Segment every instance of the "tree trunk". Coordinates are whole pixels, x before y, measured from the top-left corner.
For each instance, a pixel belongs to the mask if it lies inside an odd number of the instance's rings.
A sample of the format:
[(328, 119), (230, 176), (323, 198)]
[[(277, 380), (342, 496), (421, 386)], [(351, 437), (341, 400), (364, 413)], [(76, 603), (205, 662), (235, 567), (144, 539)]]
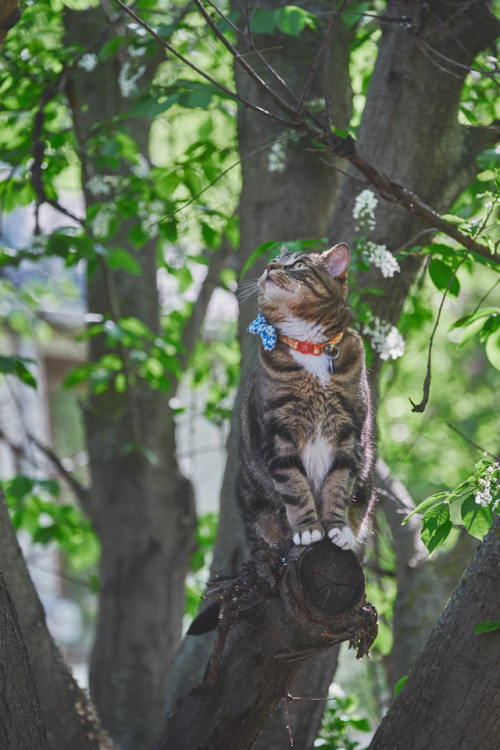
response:
[[(102, 750), (111, 745), (100, 728), (94, 708), (87, 695), (77, 684), (47, 628), (43, 608), (32, 582), (8, 514), (4, 496), (0, 492), (0, 569), (13, 599), (32, 669), (44, 718), (49, 743), (52, 750)], [(4, 669), (4, 673), (10, 683), (14, 672)], [(0, 744), (1, 747), (10, 748), (9, 744)], [(6, 610), (0, 605), (0, 614)], [(37, 745), (26, 746), (35, 749)]]
[(427, 750), (431, 747), (437, 747), (441, 750), (469, 750), (474, 747), (483, 750), (497, 750), (500, 736), (500, 630), (474, 635), (476, 625), (487, 620), (499, 622), (500, 580), (500, 519), (495, 515), (495, 523), (476, 553), (429, 638), (405, 685), (382, 722), (370, 745), (368, 750)]
[[(104, 394), (91, 393), (84, 411), (92, 480), (93, 521), (102, 545), (98, 624), (91, 660), (90, 689), (103, 723), (124, 750), (149, 746), (158, 733), (172, 656), (179, 643), (185, 604), (185, 578), (194, 544), (195, 512), (192, 484), (181, 474), (176, 457), (175, 425), (169, 402), (170, 395), (151, 388), (144, 380), (131, 378), (127, 351), (120, 351), (127, 377), (126, 393), (117, 393), (112, 385)], [(142, 269), (138, 276), (111, 270), (102, 263), (88, 281), (88, 310), (116, 322), (121, 317), (136, 317), (158, 336), (161, 330), (156, 273), (156, 242), (149, 242), (137, 253), (128, 241), (129, 226), (126, 221), (111, 242), (130, 251)], [(94, 175), (95, 163), (86, 144), (97, 122), (110, 122), (127, 111), (130, 103), (122, 97), (118, 83), (121, 64), (127, 59), (125, 52), (99, 65), (91, 76), (75, 67), (71, 91), (75, 127), (82, 163), (82, 178), (87, 204), (94, 200), (85, 187), (88, 176)], [(69, 39), (90, 48), (100, 33), (103, 39), (125, 30), (111, 24), (101, 7), (81, 12), (66, 11), (65, 20)], [(148, 153), (150, 121), (133, 117), (127, 121), (128, 131), (147, 157)], [(96, 361), (109, 351), (104, 335), (90, 341), (90, 359)], [(152, 76), (160, 58), (147, 58), (144, 79)], [(128, 174), (122, 166), (112, 172)]]
[[(463, 66), (470, 65), (475, 54), (490, 44), (499, 33), (499, 24), (485, 3), (435, 2), (425, 18), (419, 15), (422, 4), (416, 0), (391, 1), (385, 15), (402, 21), (382, 22), (383, 34), (357, 140), (358, 151), (385, 175), (417, 193), (439, 211), (446, 211), (477, 172), (476, 155), (493, 141), (495, 135), (486, 128), (466, 128), (458, 123), (459, 98), (467, 70), (452, 64), (449, 72), (436, 55), (430, 60), (425, 43)], [(286, 170), (280, 175), (268, 174), (266, 151), (252, 152), (280, 135), (278, 126), (253, 111), (240, 107), (238, 134), (242, 158), (241, 228), (240, 269), (253, 248), (269, 239), (320, 237), (327, 232), (332, 243), (342, 240), (353, 244), (355, 238), (354, 199), (367, 185), (353, 168), (348, 170), (353, 177), (344, 181), (340, 174), (323, 162), (300, 141), (286, 148)], [(238, 463), (240, 390), (235, 406), (228, 445), (228, 458), (221, 499), (221, 515), (213, 569), (232, 573), (244, 554), (241, 548), (242, 528), (234, 503), (234, 483)], [(369, 238), (393, 250), (427, 244), (432, 236), (430, 229), (405, 209), (379, 196), (376, 228)], [(362, 286), (383, 288), (384, 296), (365, 295), (375, 314), (396, 325), (404, 302), (423, 261), (418, 255), (401, 263), (402, 271), (391, 279), (384, 279), (376, 268), (359, 280)], [(259, 36), (259, 45), (267, 50), (279, 46), (279, 51), (265, 54), (294, 91), (299, 91), (314, 55), (320, 43), (303, 32), (299, 39), (300, 55), (290, 38)], [(349, 31), (339, 22), (332, 43), (332, 121), (337, 128), (345, 128), (350, 118)], [(242, 353), (241, 388), (255, 363), (256, 342), (245, 331), (255, 311), (255, 300), (240, 305), (240, 338)], [(310, 705), (298, 701), (289, 706), (290, 722), (299, 736), (310, 736)], [(273, 107), (246, 74), (235, 68), (239, 93), (261, 106)], [(304, 677), (311, 696), (320, 697), (333, 674), (334, 663), (330, 656), (324, 672)], [(274, 734), (264, 734), (257, 747), (276, 749), (289, 746), (278, 717)], [(374, 391), (383, 362), (375, 354), (371, 374)], [(193, 660), (179, 660), (175, 668), (194, 675)], [(250, 270), (252, 277), (259, 275), (264, 259)], [(322, 96), (320, 74), (313, 95)], [(321, 10), (326, 13), (331, 6), (321, 2)], [(305, 693), (304, 683), (296, 692)], [(211, 639), (205, 636), (208, 650)], [(256, 65), (258, 73), (267, 74)], [(314, 5), (304, 4), (311, 11)]]
[(16, 750), (48, 750), (49, 746), (41, 708), (26, 648), (13, 603), (6, 586), (4, 579), (0, 571), (0, 747)]
[[(238, 112), (238, 135), (242, 165), (242, 189), (238, 212), (240, 216), (240, 247), (236, 257), (237, 271), (241, 271), (250, 254), (261, 244), (270, 240), (281, 242), (297, 239), (321, 239), (338, 197), (343, 176), (323, 161), (320, 154), (300, 140), (291, 140), (288, 133), (275, 124), (241, 107)], [(227, 445), (228, 455), (221, 493), (220, 521), (214, 552), (213, 570), (227, 574), (236, 574), (247, 555), (244, 529), (235, 501), (235, 485), (238, 462), (240, 422), (239, 416), (242, 388), (257, 361), (258, 343), (246, 330), (256, 313), (256, 296), (240, 304), (239, 335), (242, 356), (241, 369), (241, 383), (231, 420), (231, 429)], [(292, 37), (279, 33), (275, 35), (258, 35), (258, 46), (272, 50), (265, 55), (273, 66), (296, 92), (300, 93), (317, 53), (318, 35), (305, 30), (300, 37), (300, 56)], [(352, 109), (350, 84), (348, 74), (349, 46), (353, 31), (339, 25), (335, 32), (330, 63), (330, 97), (335, 124), (340, 128), (347, 127)], [(200, 682), (213, 644), (213, 637), (209, 635), (185, 639), (173, 665), (174, 681), (167, 703), (167, 714), (173, 709), (175, 702), (188, 688)], [(269, 106), (269, 102), (236, 63), (235, 78), (239, 93), (264, 106)], [(285, 168), (283, 172), (269, 172), (269, 148), (275, 140), (285, 137)], [(263, 256), (248, 272), (244, 280), (257, 278), (267, 261)], [(323, 96), (323, 85), (320, 77), (314, 81), (309, 98), (317, 99)], [(319, 7), (328, 11), (328, 3), (306, 2), (301, 6), (312, 12)], [(292, 715), (303, 708), (294, 703), (289, 707)], [(333, 673), (332, 660), (329, 656), (327, 670), (330, 678)], [(266, 6), (275, 7), (288, 4), (282, 0)], [(266, 77), (266, 71), (256, 66), (260, 73)]]
[(6, 37), (9, 30), (20, 20), (22, 12), (20, 7), (19, 0), (0, 0), (0, 51), (3, 46)]
[(363, 569), (353, 552), (344, 552), (327, 541), (305, 549), (295, 547), (269, 571), (266, 565), (251, 562), (235, 580), (221, 582), (216, 590), (222, 601), (222, 617), (218, 629), (218, 640), (203, 682), (178, 703), (177, 711), (171, 718), (157, 750), (193, 750), (246, 750), (252, 747), (263, 725), (282, 698), (287, 696), (288, 686), (304, 660), (316, 651), (328, 649), (330, 645), (348, 639), (358, 650), (358, 657), (366, 653), (376, 635), (376, 611), (365, 601)]

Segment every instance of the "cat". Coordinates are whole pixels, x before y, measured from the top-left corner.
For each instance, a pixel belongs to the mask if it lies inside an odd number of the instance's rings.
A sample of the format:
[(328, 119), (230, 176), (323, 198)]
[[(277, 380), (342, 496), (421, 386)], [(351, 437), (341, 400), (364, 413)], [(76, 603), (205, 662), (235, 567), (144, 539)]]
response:
[[(283, 551), (293, 545), (311, 545), (326, 536), (337, 546), (349, 550), (367, 529), (372, 500), (370, 476), (374, 456), (371, 437), (371, 410), (363, 344), (358, 334), (349, 328), (355, 317), (347, 302), (347, 272), (350, 261), (350, 249), (342, 242), (321, 254), (290, 253), (284, 246), (280, 257), (269, 263), (259, 281), (259, 316), (247, 329), (261, 336), (260, 361), (248, 380), (241, 411), (240, 462), (236, 485), (237, 500), (245, 526), (250, 554), (256, 558), (264, 551)], [(218, 600), (200, 613), (190, 626), (188, 635), (200, 635), (216, 628), (220, 617), (220, 604)]]
[(364, 345), (359, 335), (348, 327), (354, 322), (354, 315), (347, 301), (347, 272), (350, 261), (350, 248), (341, 242), (323, 253), (289, 252), (284, 246), (279, 257), (268, 264), (258, 283), (259, 317), (247, 329), (262, 336), (258, 365), (249, 378), (242, 404), (240, 458), (236, 492), (237, 500), (246, 529), (248, 546), (251, 554), (267, 548), (275, 549), (285, 540), (291, 545), (311, 545), (326, 536), (336, 545), (344, 549), (351, 549), (366, 529), (372, 501), (370, 477), (373, 460), (370, 396), (365, 363)]

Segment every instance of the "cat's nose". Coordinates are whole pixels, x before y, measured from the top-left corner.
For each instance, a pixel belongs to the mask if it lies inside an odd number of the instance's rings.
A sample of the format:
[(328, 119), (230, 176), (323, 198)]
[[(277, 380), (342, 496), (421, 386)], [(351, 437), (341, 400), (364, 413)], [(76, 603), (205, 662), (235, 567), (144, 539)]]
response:
[(272, 270), (277, 268), (278, 266), (279, 265), (275, 262), (272, 262), (267, 265), (267, 270), (268, 272)]

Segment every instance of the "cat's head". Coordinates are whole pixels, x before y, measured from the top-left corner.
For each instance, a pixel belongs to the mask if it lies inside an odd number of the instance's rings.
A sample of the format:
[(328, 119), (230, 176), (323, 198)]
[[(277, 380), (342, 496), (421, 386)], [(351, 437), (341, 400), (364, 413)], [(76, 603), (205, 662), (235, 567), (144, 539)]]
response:
[(284, 246), (280, 256), (269, 263), (259, 280), (259, 309), (269, 322), (289, 335), (294, 335), (289, 331), (283, 331), (284, 327), (290, 329), (290, 321), (298, 321), (317, 328), (317, 338), (322, 340), (348, 327), (354, 320), (354, 315), (347, 302), (347, 272), (350, 261), (350, 250), (346, 244), (340, 243), (322, 253), (289, 252)]

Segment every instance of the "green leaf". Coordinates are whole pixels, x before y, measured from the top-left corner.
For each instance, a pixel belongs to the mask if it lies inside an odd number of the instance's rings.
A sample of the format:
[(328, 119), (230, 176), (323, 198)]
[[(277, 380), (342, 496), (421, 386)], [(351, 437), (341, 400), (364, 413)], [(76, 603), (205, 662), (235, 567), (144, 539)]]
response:
[(477, 310), (473, 313), (469, 315), (463, 316), (456, 321), (450, 328), (451, 329), (464, 327), (469, 325), (477, 321), (482, 319), (487, 318), (492, 315), (500, 315), (500, 307), (484, 307)]
[(271, 248), (275, 249), (277, 254), (279, 251), (280, 246), (281, 248), (281, 243), (274, 241), (267, 241), (261, 245), (252, 252), (247, 260), (244, 265), (240, 275), (240, 281), (242, 280), (249, 269), (262, 255), (271, 250)]
[(461, 516), (464, 526), (471, 535), (482, 540), (491, 527), (493, 518), (492, 509), (487, 506), (485, 507), (475, 502), (475, 496), (471, 494), (463, 502), (461, 508)]
[(93, 364), (91, 363), (85, 363), (72, 369), (65, 377), (62, 383), (63, 389), (67, 389), (81, 384), (87, 380), (92, 372)]
[(489, 336), (486, 342), (486, 354), (488, 359), (495, 369), (500, 370), (500, 329), (498, 329)]
[(317, 18), (303, 9), (292, 5), (288, 5), (276, 12), (276, 18), (279, 29), (286, 34), (298, 37), (305, 28), (309, 28), (314, 29), (317, 24)]
[(423, 527), (421, 533), (422, 540), (431, 554), (439, 545), (443, 543), (448, 536), (452, 528), (452, 523), (450, 519), (450, 511), (448, 503), (441, 503), (431, 508), (425, 513)]
[(251, 29), (252, 33), (272, 33), (276, 27), (277, 23), (274, 10), (256, 9), (251, 20)]
[(37, 384), (36, 379), (27, 367), (26, 368), (25, 362), (33, 362), (33, 360), (15, 355), (7, 356), (0, 355), (0, 372), (6, 374), (14, 375), (26, 385), (36, 390)]
[(478, 166), (485, 170), (490, 169), (494, 169), (500, 167), (500, 151), (496, 148), (490, 148), (478, 154), (477, 161)]
[(121, 269), (132, 275), (140, 275), (141, 271), (141, 266), (131, 253), (123, 249), (109, 249), (105, 256), (105, 263), (113, 270)]
[(127, 318), (121, 318), (119, 322), (120, 328), (138, 338), (144, 338), (148, 340), (154, 340), (154, 334), (142, 321), (134, 317), (129, 317)]
[(418, 505), (415, 508), (402, 522), (403, 525), (413, 516), (418, 513), (420, 513), (436, 503), (449, 497), (450, 493), (446, 491), (443, 491), (430, 496), (423, 501)]
[(394, 697), (396, 697), (404, 686), (408, 678), (408, 674), (399, 679), (394, 687)]
[[(441, 260), (434, 258), (429, 265), (429, 274), (435, 286), (441, 291), (445, 291), (455, 271)], [(448, 293), (457, 297), (460, 290), (460, 283), (455, 275), (448, 291)]]
[(8, 500), (11, 499), (17, 502), (21, 500), (23, 497), (31, 492), (33, 488), (33, 480), (29, 477), (25, 475), (18, 475), (10, 480), (5, 480), (1, 482), (6, 496)]
[(474, 635), (491, 632), (500, 629), (500, 622), (496, 621), (486, 620), (477, 624), (474, 631)]

